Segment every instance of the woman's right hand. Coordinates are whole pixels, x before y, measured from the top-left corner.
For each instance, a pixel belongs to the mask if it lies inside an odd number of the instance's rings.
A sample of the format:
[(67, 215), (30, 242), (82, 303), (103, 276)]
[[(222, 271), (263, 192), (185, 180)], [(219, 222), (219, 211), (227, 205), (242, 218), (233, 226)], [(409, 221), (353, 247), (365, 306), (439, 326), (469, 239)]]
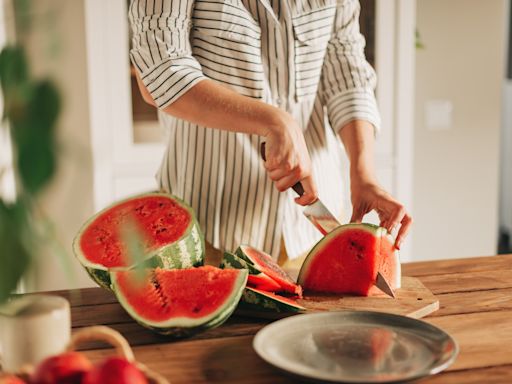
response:
[(311, 169), (311, 162), (302, 131), (300, 127), (291, 115), (283, 111), (279, 110), (279, 114), (278, 123), (270, 127), (265, 135), (265, 157), (266, 155), (265, 167), (270, 177), (275, 183), (276, 188), (280, 191), (284, 191), (291, 187), (300, 181), (304, 190), (304, 194), (294, 200), (301, 205), (308, 205), (317, 200), (318, 196), (316, 185), (312, 178)]

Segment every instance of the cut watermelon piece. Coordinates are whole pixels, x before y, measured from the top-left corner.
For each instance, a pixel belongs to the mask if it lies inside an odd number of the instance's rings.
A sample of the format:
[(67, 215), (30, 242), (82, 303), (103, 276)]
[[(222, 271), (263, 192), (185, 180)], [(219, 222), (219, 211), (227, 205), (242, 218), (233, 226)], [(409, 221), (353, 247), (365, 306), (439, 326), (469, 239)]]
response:
[(336, 228), (318, 242), (310, 252), (303, 264), (300, 271), (298, 281), (303, 287), (305, 291), (333, 293), (348, 293), (366, 296), (380, 291), (374, 284), (379, 270), (393, 290), (400, 287), (401, 279), (401, 268), (398, 253), (395, 249), (393, 239), (384, 228), (369, 224), (348, 224)]
[(99, 285), (106, 288), (110, 287), (110, 271), (128, 269), (132, 268), (136, 262), (129, 259), (126, 241), (122, 234), (127, 225), (133, 225), (139, 232), (144, 243), (142, 260), (145, 267), (161, 267), (166, 269), (177, 268), (186, 268), (203, 264), (204, 250), (204, 240), (192, 209), (180, 200), (171, 195), (162, 193), (149, 193), (132, 197), (116, 203), (96, 214), (85, 223), (74, 240), (73, 247), (75, 255), (91, 276)]
[(275, 312), (280, 313), (305, 311), (306, 309), (293, 299), (278, 295), (262, 290), (250, 287), (246, 287), (239, 305), (239, 309), (257, 312)]
[(267, 291), (272, 292), (276, 292), (282, 289), (280, 285), (275, 281), (263, 273), (258, 270), (251, 264), (235, 255), (225, 251), (220, 267), (222, 268), (245, 269), (249, 270), (248, 282), (248, 286)]
[(236, 256), (243, 260), (253, 268), (260, 272), (259, 276), (263, 278), (267, 277), (277, 283), (281, 287), (274, 292), (284, 292), (302, 297), (302, 289), (300, 285), (296, 284), (286, 272), (275, 262), (271, 256), (253, 247), (246, 245), (241, 245), (236, 251)]
[(266, 275), (262, 273), (256, 275), (248, 275), (248, 286), (269, 292), (278, 292), (282, 289), (280, 285), (272, 279)]
[(232, 314), (240, 299), (247, 281), (247, 271), (230, 269), (225, 270), (210, 266), (194, 268), (167, 270), (159, 269), (117, 271), (111, 273), (112, 285), (117, 298), (125, 310), (140, 324), (161, 334), (177, 336), (185, 336), (220, 325)]

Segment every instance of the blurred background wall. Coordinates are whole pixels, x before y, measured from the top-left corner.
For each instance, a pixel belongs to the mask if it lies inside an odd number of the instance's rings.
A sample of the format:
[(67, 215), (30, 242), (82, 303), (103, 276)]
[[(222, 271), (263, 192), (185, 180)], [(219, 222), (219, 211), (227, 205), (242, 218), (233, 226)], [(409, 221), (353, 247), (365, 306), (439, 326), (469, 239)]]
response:
[(28, 44), (28, 53), (34, 74), (49, 74), (56, 82), (61, 92), (63, 106), (58, 125), (58, 134), (60, 146), (59, 168), (56, 176), (45, 192), (41, 202), (42, 208), (54, 222), (56, 232), (63, 254), (48, 244), (43, 249), (43, 254), (38, 258), (39, 262), (35, 267), (31, 278), (27, 279), (27, 289), (42, 289), (49, 290), (72, 286), (90, 286), (94, 285), (72, 256), (71, 243), (79, 227), (93, 213), (92, 166), (89, 116), (89, 101), (85, 37), (84, 0), (32, 0), (34, 22)]
[(504, 76), (508, 2), (504, 0), (417, 0), (417, 27), (425, 48), (417, 49), (416, 62), (414, 149), (414, 231), (413, 254), (416, 259), (428, 259), (488, 255), (496, 252), (498, 220), (498, 203), (500, 135), (502, 116), (501, 98)]

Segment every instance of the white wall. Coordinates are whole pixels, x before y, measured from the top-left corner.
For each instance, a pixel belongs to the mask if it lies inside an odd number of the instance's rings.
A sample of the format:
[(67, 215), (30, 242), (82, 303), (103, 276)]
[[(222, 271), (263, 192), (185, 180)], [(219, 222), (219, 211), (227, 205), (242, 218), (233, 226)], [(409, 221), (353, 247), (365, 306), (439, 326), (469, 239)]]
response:
[[(416, 114), (414, 150), (414, 216), (415, 220), (413, 250), (413, 259), (435, 259), (495, 254), (496, 250), (498, 214), (497, 210), (499, 157), (499, 141), (501, 110), (501, 91), (504, 68), (504, 40), (505, 36), (506, 0), (417, 0), (417, 25), (426, 48), (417, 51), (416, 64)], [(427, 100), (444, 99), (453, 102), (453, 122), (450, 129), (437, 131), (428, 130), (424, 123), (424, 106)]]
[(41, 202), (42, 208), (54, 222), (59, 241), (65, 253), (64, 262), (52, 248), (45, 246), (39, 257), (40, 262), (35, 271), (33, 278), (28, 281), (27, 289), (50, 290), (94, 285), (73, 256), (71, 246), (73, 238), (80, 226), (93, 211), (92, 176), (89, 117), (84, 17), (84, 0), (32, 0), (34, 27), (29, 40), (29, 54), (32, 70), (39, 75), (50, 75), (56, 82), (61, 92), (63, 107), (58, 126), (58, 138), (61, 148), (58, 173), (52, 183), (45, 192)]

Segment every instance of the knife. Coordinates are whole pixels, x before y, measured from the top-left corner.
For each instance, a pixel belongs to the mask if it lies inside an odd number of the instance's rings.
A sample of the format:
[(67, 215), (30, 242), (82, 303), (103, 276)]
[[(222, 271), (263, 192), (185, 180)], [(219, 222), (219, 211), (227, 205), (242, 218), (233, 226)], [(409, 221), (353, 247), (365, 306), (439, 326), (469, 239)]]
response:
[[(337, 227), (341, 226), (341, 224), (331, 212), (327, 208), (319, 198), (315, 202), (305, 208), (303, 212), (308, 219), (324, 236)], [(378, 271), (375, 285), (382, 291), (395, 299), (395, 295), (391, 287), (383, 275)], [(292, 186), (292, 189), (301, 197), (305, 192), (300, 181)], [(265, 147), (265, 143), (262, 143), (260, 149), (262, 159), (266, 162)]]

